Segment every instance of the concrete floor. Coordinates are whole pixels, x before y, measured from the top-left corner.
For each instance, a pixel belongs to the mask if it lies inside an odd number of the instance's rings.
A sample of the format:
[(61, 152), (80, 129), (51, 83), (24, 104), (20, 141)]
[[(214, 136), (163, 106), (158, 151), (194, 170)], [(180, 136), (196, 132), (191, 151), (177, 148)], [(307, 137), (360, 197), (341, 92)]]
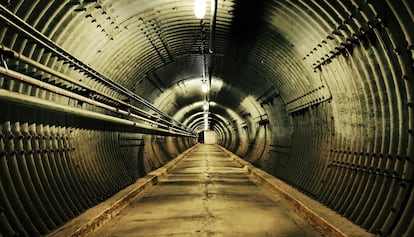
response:
[(213, 145), (200, 145), (175, 166), (173, 170), (155, 186), (145, 193), (143, 197), (133, 202), (115, 218), (95, 232), (93, 236), (321, 236), (321, 234), (311, 229), (307, 223), (286, 207), (272, 195), (249, 179), (245, 170), (230, 159), (218, 148)]

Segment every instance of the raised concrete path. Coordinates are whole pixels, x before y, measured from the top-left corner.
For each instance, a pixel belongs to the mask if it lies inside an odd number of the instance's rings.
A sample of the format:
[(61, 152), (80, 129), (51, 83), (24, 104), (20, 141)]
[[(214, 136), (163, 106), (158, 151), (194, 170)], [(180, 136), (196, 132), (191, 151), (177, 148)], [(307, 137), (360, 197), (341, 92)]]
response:
[(185, 152), (165, 166), (151, 173), (106, 201), (92, 208), (49, 235), (53, 236), (373, 236), (333, 212), (329, 209), (311, 199), (274, 177), (244, 161), (225, 149), (215, 145), (203, 145), (199, 144)]
[(320, 236), (320, 234), (311, 228), (307, 223), (280, 201), (276, 199), (248, 178), (246, 169), (232, 160), (221, 150), (217, 147), (212, 145), (200, 145), (178, 163), (172, 170), (138, 200), (134, 201), (115, 218), (97, 231), (94, 236)]

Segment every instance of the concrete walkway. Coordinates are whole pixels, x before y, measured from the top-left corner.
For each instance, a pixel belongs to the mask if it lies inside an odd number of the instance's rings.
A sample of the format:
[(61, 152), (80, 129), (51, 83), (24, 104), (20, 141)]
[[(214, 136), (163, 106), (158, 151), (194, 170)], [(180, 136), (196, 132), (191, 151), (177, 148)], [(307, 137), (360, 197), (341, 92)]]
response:
[(116, 217), (96, 231), (92, 236), (321, 236), (321, 234), (315, 231), (303, 220), (274, 196), (250, 180), (245, 169), (229, 158), (224, 152), (214, 145), (199, 145), (184, 158), (163, 178), (146, 192), (143, 197), (133, 202)]

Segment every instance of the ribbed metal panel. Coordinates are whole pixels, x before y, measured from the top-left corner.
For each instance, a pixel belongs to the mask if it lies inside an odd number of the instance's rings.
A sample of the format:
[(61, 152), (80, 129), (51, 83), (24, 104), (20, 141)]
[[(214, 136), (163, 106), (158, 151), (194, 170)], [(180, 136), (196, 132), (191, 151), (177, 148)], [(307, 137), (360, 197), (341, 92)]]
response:
[[(367, 230), (382, 236), (414, 236), (413, 146), (414, 116), (413, 108), (414, 8), (412, 1), (310, 0), (236, 1), (218, 0), (213, 54), (207, 54), (207, 68), (215, 61), (212, 75), (224, 81), (221, 91), (211, 93), (210, 98), (222, 107), (212, 108), (211, 123), (220, 144), (301, 190)], [(171, 103), (152, 109), (106, 82), (103, 77), (152, 102), (165, 91), (189, 80), (202, 77), (202, 49), (211, 39), (211, 17), (208, 13), (202, 23), (193, 16), (193, 1), (132, 0), (68, 1), (19, 1), (2, 1), (7, 9), (61, 49), (47, 48), (34, 30), (23, 28), (41, 40), (36, 40), (5, 19), (1, 19), (0, 36), (3, 57), (0, 84), (1, 89), (60, 105), (123, 119), (121, 115), (40, 86), (43, 83), (123, 111), (128, 111), (125, 105), (151, 121), (157, 121), (157, 108), (172, 116), (183, 107), (189, 110), (182, 122), (192, 128), (202, 127), (203, 121), (200, 108), (190, 107), (202, 97), (198, 92), (188, 92), (184, 98), (174, 98), (177, 94), (171, 92)], [(29, 236), (45, 234), (124, 187), (149, 170), (158, 167), (194, 143), (194, 138), (145, 135), (114, 124), (43, 109), (31, 109), (13, 102), (1, 101), (0, 157), (0, 234), (7, 237), (16, 233)], [(54, 72), (47, 72), (19, 58), (19, 54), (65, 75), (61, 78)], [(21, 73), (39, 82), (35, 84), (6, 75), (6, 67), (11, 72)], [(102, 77), (91, 76), (90, 69), (79, 67), (76, 60), (96, 70)], [(257, 100), (249, 105), (241, 105), (242, 100), (250, 95)], [(181, 127), (169, 118), (164, 118), (165, 126)], [(53, 50), (63, 50), (72, 56), (65, 58)], [(202, 27), (206, 36), (204, 44), (201, 38)], [(1, 17), (9, 14), (2, 10)]]

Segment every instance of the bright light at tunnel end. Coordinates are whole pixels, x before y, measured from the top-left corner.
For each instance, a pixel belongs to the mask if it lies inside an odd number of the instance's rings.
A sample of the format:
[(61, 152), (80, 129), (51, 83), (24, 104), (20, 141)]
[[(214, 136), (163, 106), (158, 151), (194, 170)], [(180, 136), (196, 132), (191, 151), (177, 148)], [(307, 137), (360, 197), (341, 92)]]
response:
[(205, 118), (204, 123), (204, 128), (205, 130), (209, 130), (208, 118)]
[(205, 15), (206, 5), (206, 4), (205, 0), (195, 0), (194, 5), (194, 10), (195, 16), (199, 19), (203, 19)]
[(208, 116), (208, 112), (205, 112), (204, 115), (204, 130), (209, 130)]

